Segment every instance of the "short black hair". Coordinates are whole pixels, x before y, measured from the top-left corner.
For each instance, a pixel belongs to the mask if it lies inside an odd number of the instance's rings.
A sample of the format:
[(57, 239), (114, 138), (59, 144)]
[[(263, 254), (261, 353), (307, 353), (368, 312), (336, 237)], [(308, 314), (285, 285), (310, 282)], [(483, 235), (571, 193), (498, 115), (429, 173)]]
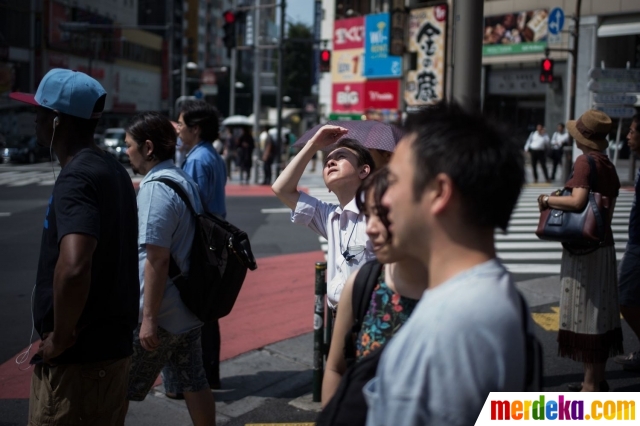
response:
[(199, 126), (201, 130), (200, 136), (202, 140), (210, 141), (212, 142), (218, 138), (219, 134), (219, 115), (217, 109), (204, 101), (198, 100), (188, 100), (182, 105), (181, 112), (183, 116), (184, 123), (189, 127)]
[(145, 112), (134, 116), (127, 127), (126, 132), (130, 134), (140, 149), (146, 140), (152, 141), (154, 145), (154, 149), (153, 153), (158, 160), (163, 161), (174, 158), (177, 139), (177, 135), (174, 127), (171, 123), (169, 119), (157, 112)]
[[(385, 166), (368, 175), (359, 188), (356, 195), (356, 204), (360, 212), (365, 212), (367, 207), (375, 207), (376, 213), (387, 230), (388, 236), (388, 241), (392, 237), (389, 230), (390, 222), (388, 218), (389, 209), (382, 204), (382, 198), (387, 190), (389, 185), (389, 169)], [(373, 189), (373, 206), (367, 206), (366, 201), (367, 194)]]
[[(86, 119), (62, 113), (57, 113), (53, 113), (61, 116), (61, 120), (69, 124), (69, 128), (72, 129), (75, 134), (81, 137), (92, 137), (99, 122), (99, 118)], [(106, 98), (106, 94), (97, 99), (92, 112), (101, 112), (104, 110)]]
[(640, 124), (640, 114), (636, 113), (631, 119), (631, 123), (633, 123)]
[(370, 169), (370, 174), (375, 171), (375, 163), (371, 154), (367, 148), (363, 146), (360, 142), (355, 139), (349, 138), (344, 138), (339, 140), (335, 146), (331, 151), (340, 148), (347, 148), (355, 153), (358, 161), (358, 167), (365, 165), (369, 165)]
[(416, 137), (411, 144), (415, 164), (414, 187), (414, 198), (418, 202), (429, 182), (441, 173), (448, 175), (461, 195), (465, 219), (474, 226), (480, 228), (499, 228), (506, 230), (512, 212), (516, 204), (522, 187), (525, 181), (524, 160), (519, 144), (504, 129), (493, 123), (479, 113), (469, 113), (456, 104), (442, 102), (410, 114), (405, 122), (406, 134), (412, 134)]

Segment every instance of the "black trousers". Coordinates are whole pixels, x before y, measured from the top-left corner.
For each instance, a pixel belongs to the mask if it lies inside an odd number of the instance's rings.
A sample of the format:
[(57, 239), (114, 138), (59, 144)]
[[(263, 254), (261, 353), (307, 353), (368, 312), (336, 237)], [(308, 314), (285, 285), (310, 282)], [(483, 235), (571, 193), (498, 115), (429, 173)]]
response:
[(548, 182), (549, 178), (546, 162), (546, 154), (544, 150), (530, 150), (532, 167), (533, 171), (534, 179), (537, 183), (538, 180), (537, 165), (539, 162), (540, 164), (545, 178)]
[(264, 161), (263, 164), (264, 179), (262, 183), (264, 185), (269, 185), (271, 184), (272, 174), (272, 168), (273, 160), (269, 161)]
[(554, 149), (551, 151), (551, 155), (550, 155), (553, 162), (553, 166), (551, 175), (551, 179), (554, 180), (556, 175), (557, 167), (562, 165), (562, 160), (563, 152), (562, 148), (558, 149)]
[(202, 355), (204, 367), (208, 382), (211, 388), (218, 388), (220, 384), (220, 354), (221, 340), (220, 333), (219, 322), (217, 319), (216, 321), (208, 322), (203, 325), (201, 332)]

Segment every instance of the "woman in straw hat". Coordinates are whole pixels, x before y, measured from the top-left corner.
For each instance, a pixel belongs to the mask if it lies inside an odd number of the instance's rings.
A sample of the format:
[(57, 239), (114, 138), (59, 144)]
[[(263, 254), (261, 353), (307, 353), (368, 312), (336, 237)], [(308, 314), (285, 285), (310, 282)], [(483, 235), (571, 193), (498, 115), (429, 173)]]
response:
[[(563, 249), (561, 272), (560, 320), (558, 339), (560, 355), (584, 363), (584, 375), (583, 384), (569, 384), (569, 390), (594, 391), (608, 391), (608, 385), (605, 379), (605, 368), (607, 359), (622, 352), (622, 334), (619, 313), (616, 268), (616, 256), (611, 228), (611, 220), (620, 185), (615, 167), (603, 151), (609, 146), (605, 138), (611, 129), (611, 119), (601, 111), (588, 110), (577, 120), (567, 122), (567, 129), (583, 154), (576, 159), (572, 176), (564, 187), (571, 190), (571, 196), (555, 196), (541, 195), (538, 200), (541, 211), (550, 208), (572, 211), (581, 211), (587, 203), (589, 191), (599, 192), (611, 200), (610, 216), (607, 221), (605, 242), (594, 251), (580, 253), (574, 250)], [(591, 172), (587, 155), (594, 160), (596, 173), (593, 188), (589, 186)]]

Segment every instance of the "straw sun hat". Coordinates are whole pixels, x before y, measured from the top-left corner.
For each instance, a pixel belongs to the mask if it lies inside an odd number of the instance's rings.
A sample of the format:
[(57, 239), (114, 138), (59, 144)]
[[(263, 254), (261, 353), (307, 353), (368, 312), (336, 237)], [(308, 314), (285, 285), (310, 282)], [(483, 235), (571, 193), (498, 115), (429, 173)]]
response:
[(571, 136), (578, 142), (590, 148), (602, 151), (606, 149), (608, 145), (606, 138), (612, 127), (612, 121), (608, 115), (598, 110), (589, 110), (576, 120), (571, 120), (567, 122), (566, 127)]

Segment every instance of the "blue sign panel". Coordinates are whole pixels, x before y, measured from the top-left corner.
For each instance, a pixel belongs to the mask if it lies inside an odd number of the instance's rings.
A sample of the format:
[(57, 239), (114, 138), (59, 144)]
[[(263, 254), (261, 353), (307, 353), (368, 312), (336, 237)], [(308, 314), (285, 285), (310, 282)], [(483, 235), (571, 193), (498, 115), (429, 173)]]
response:
[(382, 14), (368, 15), (365, 18), (365, 47), (363, 76), (369, 78), (390, 78), (402, 76), (402, 58), (399, 56), (389, 56), (389, 49), (390, 13), (380, 13)]
[(562, 30), (564, 25), (565, 17), (564, 13), (562, 9), (556, 6), (549, 14), (548, 19), (548, 32), (553, 35), (558, 35)]

